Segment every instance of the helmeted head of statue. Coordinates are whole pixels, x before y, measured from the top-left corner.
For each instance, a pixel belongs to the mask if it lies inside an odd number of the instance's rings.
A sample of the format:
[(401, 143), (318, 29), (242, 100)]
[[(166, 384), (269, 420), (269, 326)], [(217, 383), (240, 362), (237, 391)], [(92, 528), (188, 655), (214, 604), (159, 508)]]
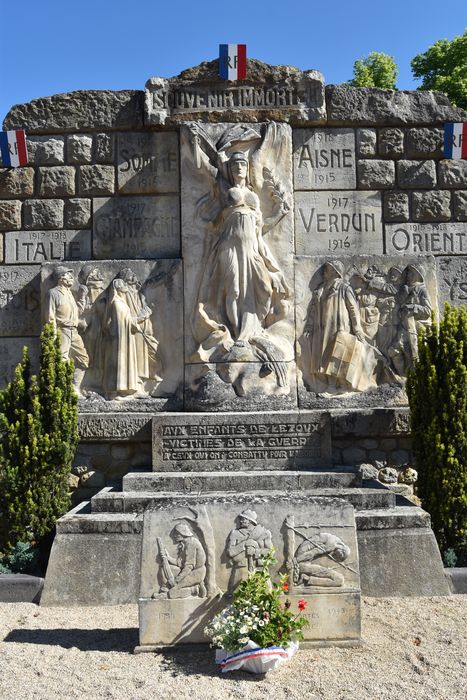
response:
[(244, 152), (236, 151), (230, 157), (228, 161), (228, 171), (231, 184), (235, 184), (235, 181), (239, 179), (243, 179), (248, 183), (249, 171), (249, 165), (248, 158)]
[(238, 516), (240, 522), (241, 524), (242, 520), (252, 524), (257, 525), (258, 521), (258, 517), (256, 512), (253, 510), (248, 509), (244, 511)]
[(180, 538), (191, 537), (193, 536), (193, 532), (190, 527), (186, 522), (181, 522), (176, 524), (172, 530), (171, 535), (176, 538)]

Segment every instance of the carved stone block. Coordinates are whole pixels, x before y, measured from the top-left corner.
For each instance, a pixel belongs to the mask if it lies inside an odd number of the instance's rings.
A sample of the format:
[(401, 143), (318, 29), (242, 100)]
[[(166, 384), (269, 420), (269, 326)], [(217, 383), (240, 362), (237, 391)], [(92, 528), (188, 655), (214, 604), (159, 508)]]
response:
[[(257, 382), (257, 393), (269, 393), (267, 386), (272, 374), (278, 390), (285, 386), (286, 363), (293, 360), (293, 218), (291, 158), (291, 128), (284, 124), (247, 125), (202, 125), (193, 123), (182, 126), (182, 247), (184, 259), (185, 301), (185, 359), (187, 364), (220, 364), (236, 366), (242, 363), (260, 363), (264, 369)], [(233, 368), (234, 378), (230, 382), (227, 367), (225, 382), (233, 384), (237, 378), (237, 369)]]
[(300, 255), (354, 254), (369, 252), (376, 254), (383, 253), (381, 193), (348, 191), (336, 192), (295, 192), (295, 224), (296, 252)]
[(21, 212), (22, 204), (20, 200), (8, 200), (4, 201), (0, 201), (0, 230), (16, 230), (21, 228)]
[[(185, 364), (184, 404), (187, 411), (221, 412), (238, 411), (244, 412), (264, 410), (281, 411), (293, 410), (297, 407), (296, 388), (296, 366), (294, 361), (258, 362), (255, 357), (252, 362), (245, 356), (244, 362), (239, 354), (239, 360), (230, 362)], [(248, 348), (242, 348), (237, 352), (242, 354), (249, 352)]]
[(351, 189), (356, 187), (355, 142), (355, 133), (353, 129), (335, 129), (304, 129), (294, 130), (293, 137), (294, 181), (295, 190), (318, 190)]
[(467, 253), (467, 230), (463, 223), (443, 223), (423, 224), (417, 223), (385, 224), (385, 239), (387, 254), (404, 256), (411, 255), (461, 255)]
[(467, 306), (467, 258), (463, 257), (438, 257), (436, 260), (437, 269), (438, 297), (441, 313), (445, 302), (457, 306)]
[(152, 77), (146, 82), (145, 97), (145, 124), (150, 125), (167, 125), (195, 119), (206, 122), (236, 121), (257, 122), (271, 119), (297, 124), (322, 123), (326, 118), (326, 108), (324, 96), (324, 79), (320, 71), (312, 70), (304, 72), (284, 66), (270, 66), (254, 59), (248, 61), (247, 78), (238, 84), (227, 83), (218, 76), (218, 61), (206, 62), (171, 79)]
[(304, 614), (310, 624), (304, 628), (304, 645), (329, 641), (335, 643), (358, 643), (360, 638), (360, 573), (353, 507), (340, 499), (304, 498), (296, 493), (275, 498), (268, 495), (260, 504), (243, 499), (240, 504), (232, 495), (223, 504), (201, 501), (146, 511), (144, 516), (139, 610), (140, 614), (140, 651), (146, 647), (206, 642), (203, 629), (219, 611), (231, 604), (233, 594), (242, 580), (260, 565), (262, 558), (273, 545), (277, 562), (271, 570), (272, 579), (284, 571), (288, 573), (290, 609), (298, 612), (297, 603), (302, 597), (311, 604)]
[(417, 356), (417, 334), (419, 326), (431, 323), (431, 311), (436, 309), (436, 279), (433, 256), (423, 258), (388, 256), (356, 256), (351, 258), (325, 258), (297, 257), (295, 269), (296, 290), (297, 350), (299, 405), (303, 408), (336, 407), (398, 405), (407, 403), (403, 388), (407, 369)]
[(436, 222), (449, 221), (451, 218), (451, 209), (450, 205), (451, 195), (450, 191), (440, 190), (433, 190), (426, 192), (412, 192), (412, 203), (413, 219), (417, 222)]
[(94, 199), (94, 234), (93, 245), (95, 258), (108, 259), (119, 257), (140, 259), (145, 258), (180, 257), (180, 204), (178, 195), (166, 195), (162, 196), (103, 198)]
[(2, 352), (0, 355), (0, 388), (4, 388), (13, 379), (16, 366), (21, 361), (24, 346), (28, 346), (29, 356), (31, 363), (31, 371), (36, 374), (39, 366), (40, 344), (39, 337), (23, 337), (21, 338), (2, 338), (1, 344)]
[(0, 337), (11, 336), (37, 336), (40, 332), (40, 265), (19, 265), (14, 267), (0, 266)]
[(122, 194), (173, 193), (179, 192), (179, 158), (178, 137), (176, 132), (167, 132), (163, 133), (119, 133), (117, 151), (118, 191)]
[(62, 230), (60, 231), (21, 231), (5, 233), (5, 262), (11, 264), (36, 263), (69, 260), (87, 260), (91, 258), (91, 230)]
[(133, 441), (138, 442), (151, 440), (152, 426), (152, 417), (146, 413), (137, 414), (105, 413), (96, 414), (80, 413), (78, 420), (78, 428), (81, 441)]
[(119, 411), (125, 410), (135, 412), (160, 410), (161, 406), (180, 392), (183, 374), (182, 312), (181, 260), (161, 260), (143, 261), (111, 260), (113, 261), (70, 262), (65, 265), (44, 264), (42, 268), (42, 295), (43, 321), (54, 321), (61, 332), (63, 355), (75, 360), (75, 388), (81, 397), (80, 410), (84, 412)]
[(325, 467), (331, 465), (330, 423), (327, 414), (297, 411), (286, 413), (277, 412), (257, 413), (229, 413), (204, 415), (201, 423), (197, 413), (159, 414), (153, 421), (153, 470), (158, 471), (210, 471), (219, 469), (220, 465), (223, 470), (262, 469), (279, 469), (307, 467)]

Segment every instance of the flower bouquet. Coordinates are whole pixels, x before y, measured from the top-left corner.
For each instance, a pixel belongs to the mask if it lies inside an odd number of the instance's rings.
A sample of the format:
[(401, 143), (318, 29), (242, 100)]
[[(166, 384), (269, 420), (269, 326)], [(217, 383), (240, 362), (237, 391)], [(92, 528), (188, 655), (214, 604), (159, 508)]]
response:
[(282, 598), (289, 588), (287, 575), (282, 575), (278, 584), (273, 584), (270, 579), (269, 568), (275, 561), (272, 549), (264, 558), (260, 569), (250, 573), (247, 579), (241, 582), (238, 589), (234, 595), (232, 604), (222, 610), (203, 631), (211, 640), (211, 646), (216, 648), (216, 661), (223, 672), (241, 669), (255, 673), (263, 674), (277, 667), (292, 657), (298, 649), (298, 640), (303, 639), (302, 629), (309, 622), (300, 616), (308, 603), (302, 599), (298, 601), (298, 611), (294, 614), (289, 600)]

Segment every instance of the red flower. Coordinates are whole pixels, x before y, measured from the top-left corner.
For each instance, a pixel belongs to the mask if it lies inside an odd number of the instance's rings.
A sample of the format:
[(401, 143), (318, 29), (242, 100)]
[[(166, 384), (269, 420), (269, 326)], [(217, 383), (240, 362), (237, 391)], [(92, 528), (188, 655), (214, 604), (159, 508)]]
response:
[(304, 611), (306, 608), (308, 604), (307, 600), (306, 602), (303, 598), (298, 601), (298, 607), (300, 611)]
[(287, 581), (284, 581), (283, 585), (282, 583), (282, 589), (284, 592), (288, 592), (289, 590), (289, 583)]

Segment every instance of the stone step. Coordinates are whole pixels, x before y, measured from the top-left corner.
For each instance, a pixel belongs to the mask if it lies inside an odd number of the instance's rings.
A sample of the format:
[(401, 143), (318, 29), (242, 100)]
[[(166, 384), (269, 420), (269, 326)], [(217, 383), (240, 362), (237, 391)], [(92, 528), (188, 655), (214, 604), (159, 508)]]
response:
[[(141, 535), (143, 523), (143, 513), (91, 512), (90, 502), (80, 504), (59, 519), (57, 523), (57, 533), (64, 534), (102, 534), (106, 535), (119, 534), (128, 534)], [(359, 510), (355, 511), (357, 531), (378, 530), (382, 529), (395, 530), (404, 530), (423, 529), (430, 526), (430, 515), (419, 507), (414, 506), (399, 506), (388, 508)]]
[[(212, 492), (201, 496), (197, 493), (155, 492), (138, 491), (126, 492), (116, 491), (111, 488), (106, 488), (91, 499), (91, 509), (93, 513), (141, 513), (148, 507), (155, 507), (159, 504), (166, 503), (168, 499), (175, 505), (179, 502), (184, 504), (197, 503), (204, 499), (208, 502), (224, 500), (229, 496), (224, 492)], [(348, 501), (357, 509), (393, 508), (396, 502), (395, 494), (384, 488), (380, 488), (336, 488), (303, 490), (298, 491), (302, 496), (318, 496), (330, 498), (342, 498)], [(284, 492), (279, 490), (262, 491), (258, 490), (254, 495), (258, 500), (279, 497), (284, 498)], [(297, 492), (291, 491), (286, 496)]]
[(249, 471), (221, 472), (199, 472), (191, 474), (183, 472), (131, 472), (123, 477), (122, 486), (123, 492), (168, 492), (172, 491), (185, 493), (230, 492), (250, 492), (260, 490), (284, 490), (285, 492), (293, 490), (306, 490), (328, 488), (348, 488), (361, 486), (361, 476), (359, 472), (351, 470), (345, 472), (325, 471), (269, 471), (253, 472)]

